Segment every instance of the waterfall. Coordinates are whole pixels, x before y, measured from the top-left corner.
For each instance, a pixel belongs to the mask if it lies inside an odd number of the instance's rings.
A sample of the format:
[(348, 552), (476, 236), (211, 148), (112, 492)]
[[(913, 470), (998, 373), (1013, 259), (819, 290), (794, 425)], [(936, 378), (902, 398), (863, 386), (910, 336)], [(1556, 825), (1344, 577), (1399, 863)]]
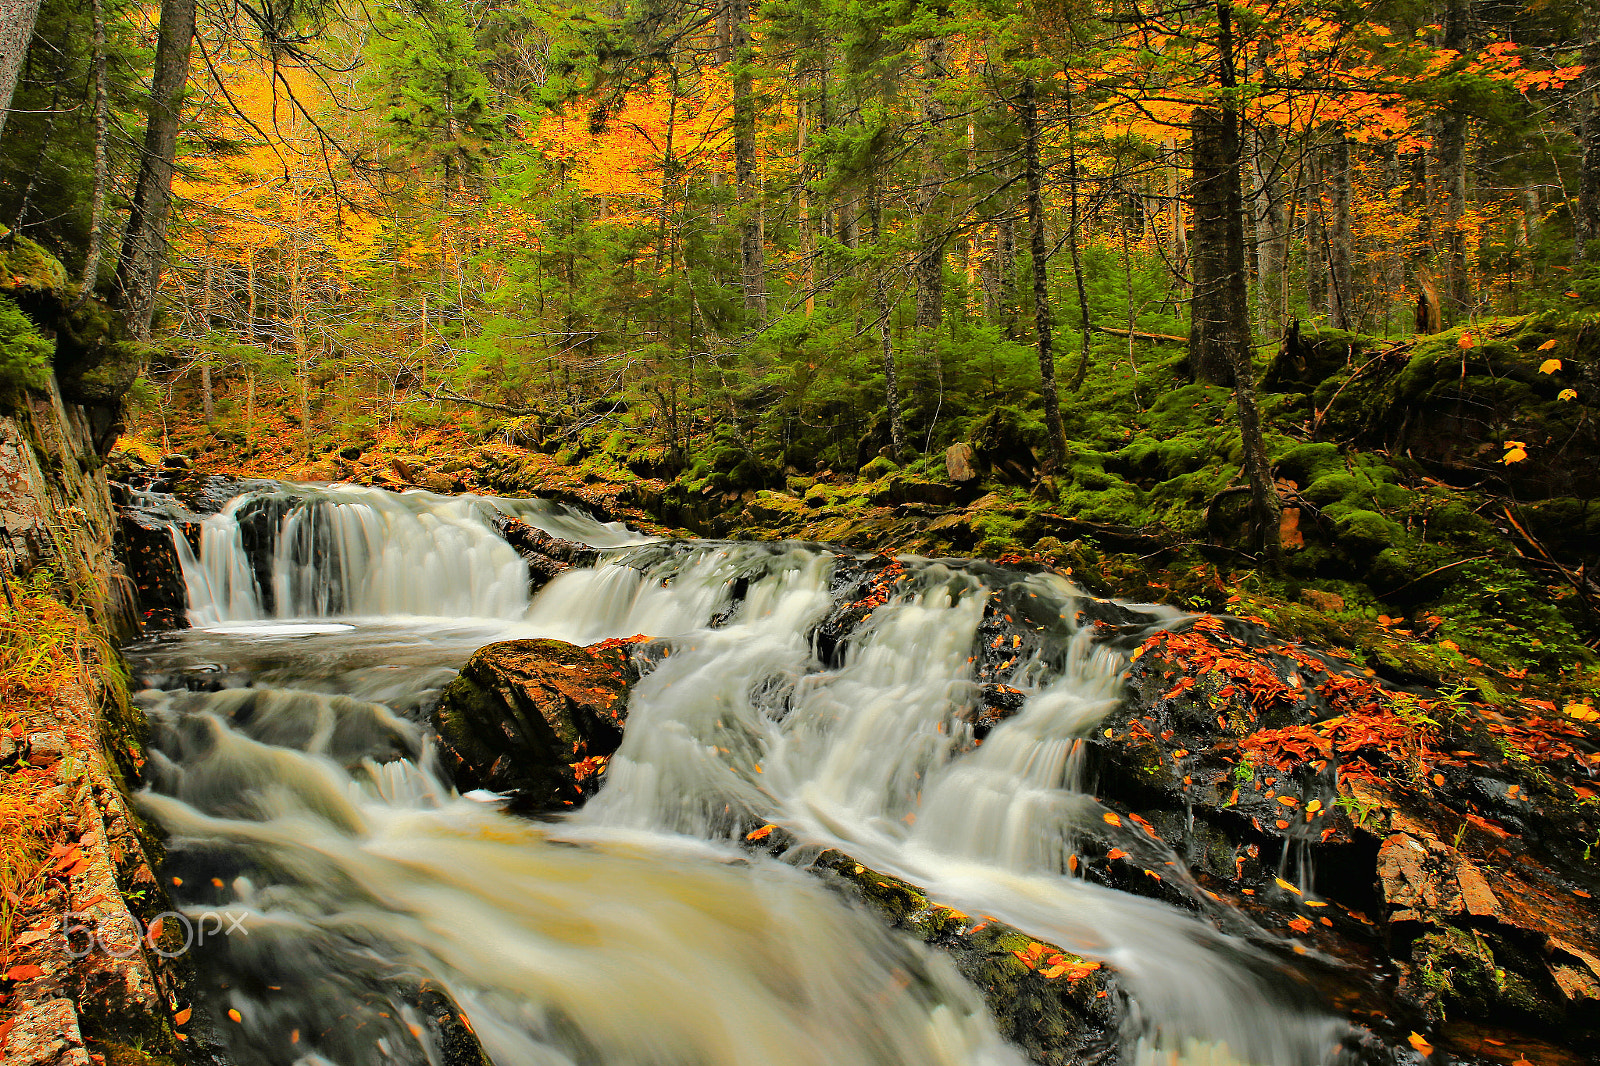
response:
[[(1301, 1066), (1330, 1061), (1345, 1026), (1294, 992), (1294, 979), (1241, 935), (1250, 920), (1195, 891), (1195, 914), (1075, 877), (1071, 858), (1105, 813), (1082, 775), (1081, 743), (1118, 702), (1127, 657), (1078, 621), (1089, 597), (1060, 578), (955, 561), (901, 560), (908, 578), (840, 642), (820, 635), (838, 600), (842, 553), (803, 544), (657, 544), (531, 503), (518, 513), (551, 532), (611, 547), (598, 564), (560, 573), (529, 604), (524, 575), (494, 543), (485, 500), (300, 488), (233, 501), (184, 564), (196, 619), (248, 622), (129, 652), (136, 669), (174, 689), (173, 657), (237, 667), (269, 687), (212, 693), (142, 692), (155, 726), (151, 812), (172, 836), (172, 873), (200, 889), (182, 900), (191, 912), (227, 904), (247, 915), (248, 934), (207, 949), (213, 1007), (244, 1019), (224, 1036), (242, 1063), (437, 1061), (406, 987), (441, 985), (461, 1007), (496, 1063), (1018, 1063), (947, 959), (847, 908), (795, 865), (832, 846), (967, 913), (990, 915), (1113, 968), (1130, 994), (1121, 1062)], [(638, 633), (666, 639), (630, 696), (628, 727), (598, 796), (564, 821), (535, 826), (453, 793), (437, 778), (409, 720), (473, 648), (498, 637), (541, 635), (582, 643)], [(1037, 650), (1017, 654), (1000, 680), (1027, 693), (1022, 708), (979, 740), (969, 719), (982, 687), (973, 667), (974, 644), (994, 603), (1010, 604), (1037, 634)], [(750, 823), (781, 824), (801, 843), (783, 860), (752, 858), (737, 845)], [(344, 617), (348, 632), (309, 637), (270, 619)], [(1133, 605), (1148, 632), (1181, 620), (1170, 608)], [(251, 537), (272, 545), (270, 556), (251, 556)], [(1176, 855), (1170, 880), (1188, 884)]]
[(293, 618), (417, 616), (519, 619), (529, 608), (526, 565), (490, 524), (496, 510), (522, 519), (552, 535), (604, 548), (642, 539), (617, 524), (604, 524), (566, 509), (535, 501), (464, 496), (448, 497), (417, 490), (397, 494), (369, 487), (297, 486), (240, 496), (202, 523), (198, 555), (177, 527), (173, 534), (188, 593), (191, 623), (199, 626)]

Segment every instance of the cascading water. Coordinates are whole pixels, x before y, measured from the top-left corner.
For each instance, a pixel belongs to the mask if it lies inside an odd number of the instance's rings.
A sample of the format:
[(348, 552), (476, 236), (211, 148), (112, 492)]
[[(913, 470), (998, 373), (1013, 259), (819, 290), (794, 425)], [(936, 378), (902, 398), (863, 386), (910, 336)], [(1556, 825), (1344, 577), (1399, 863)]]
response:
[(497, 510), (524, 520), (550, 534), (607, 547), (642, 539), (619, 525), (606, 525), (540, 501), (513, 501), (469, 496), (447, 497), (416, 490), (401, 495), (370, 487), (301, 486), (240, 496), (202, 523), (198, 555), (175, 526), (174, 540), (183, 570), (193, 625), (212, 625), (275, 618), (421, 616), (518, 619), (529, 605), (525, 563), (487, 521)]
[[(1342, 1025), (1284, 994), (1281, 972), (1227, 927), (1249, 924), (1232, 912), (1203, 919), (1070, 876), (1075, 839), (1104, 811), (1084, 789), (1074, 745), (1115, 705), (1125, 659), (1074, 621), (1083, 596), (1060, 579), (913, 560), (914, 588), (878, 606), (840, 649), (824, 649), (815, 632), (831, 609), (836, 553), (804, 546), (724, 545), (616, 547), (596, 566), (562, 573), (528, 605), (525, 572), (503, 563), (483, 502), (328, 489), (314, 504), (276, 505), (278, 600), (253, 617), (342, 616), (350, 630), (309, 638), (271, 623), (181, 634), (129, 653), (136, 667), (168, 688), (140, 694), (157, 727), (150, 811), (172, 834), (171, 869), (192, 912), (225, 905), (247, 915), (242, 933), (206, 948), (210, 1001), (229, 1052), (243, 1063), (440, 1061), (447, 1039), (429, 1024), (427, 1004), (439, 988), (458, 1004), (496, 1063), (1018, 1063), (949, 961), (884, 930), (790, 865), (740, 851), (736, 836), (751, 823), (778, 822), (803, 842), (790, 861), (833, 846), (964, 911), (992, 915), (1117, 969), (1132, 997), (1123, 1061), (1291, 1065), (1330, 1061)], [(547, 635), (580, 643), (641, 632), (671, 638), (670, 649), (632, 690), (627, 731), (599, 796), (566, 821), (536, 826), (455, 794), (433, 776), (414, 718), (474, 647), (507, 636)], [(965, 716), (978, 694), (970, 658), (987, 599), (1000, 580), (1040, 624), (1041, 649), (1014, 662), (1007, 681), (1031, 695), (978, 746)], [(244, 543), (250, 503), (236, 500), (189, 566), (197, 620), (248, 621), (233, 591), (259, 572)], [(613, 547), (631, 538), (616, 529), (523, 504), (521, 516), (553, 533)], [(468, 552), (480, 580), (420, 578), (452, 551)], [(198, 661), (219, 692), (178, 692)], [(1143, 608), (1151, 628), (1174, 622), (1174, 612)], [(356, 616), (458, 614), (461, 621)], [(322, 580), (339, 585), (337, 598), (317, 598)]]

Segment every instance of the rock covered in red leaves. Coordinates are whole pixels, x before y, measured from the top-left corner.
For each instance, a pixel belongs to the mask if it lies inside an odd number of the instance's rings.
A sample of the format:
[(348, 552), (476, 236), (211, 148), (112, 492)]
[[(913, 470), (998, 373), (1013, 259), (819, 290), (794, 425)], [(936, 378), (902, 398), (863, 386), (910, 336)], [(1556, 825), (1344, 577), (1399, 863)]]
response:
[(1154, 634), (1137, 650), (1129, 671), (1130, 697), (1085, 744), (1084, 761), (1106, 811), (1099, 842), (1084, 848), (1085, 877), (1229, 919), (1216, 905), (1226, 898), (1297, 953), (1320, 952), (1370, 972), (1373, 958), (1393, 958), (1393, 980), (1372, 980), (1360, 992), (1370, 1011), (1410, 1027), (1448, 1027), (1464, 1018), (1508, 1032), (1559, 1034), (1562, 1045), (1583, 1055), (1600, 1050), (1600, 878), (1585, 851), (1600, 830), (1587, 799), (1599, 759), (1593, 737), (1536, 701), (1495, 706), (1388, 686), (1363, 669), (1238, 621), (1204, 617), (1186, 630)]

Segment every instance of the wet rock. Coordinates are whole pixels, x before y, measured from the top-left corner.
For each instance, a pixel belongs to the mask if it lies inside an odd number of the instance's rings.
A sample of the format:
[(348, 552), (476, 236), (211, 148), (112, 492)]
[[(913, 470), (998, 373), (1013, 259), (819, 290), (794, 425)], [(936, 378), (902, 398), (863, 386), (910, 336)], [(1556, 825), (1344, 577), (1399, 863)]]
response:
[(171, 527), (165, 519), (157, 518), (144, 511), (124, 508), (121, 517), (121, 530), (126, 548), (124, 561), (137, 594), (141, 626), (146, 632), (187, 627), (186, 606), (186, 589)]
[(901, 929), (950, 955), (959, 971), (982, 992), (1001, 1033), (1042, 1066), (1086, 1066), (1119, 1062), (1120, 1028), (1128, 1003), (1111, 970), (1033, 938), (1013, 927), (986, 917), (970, 916), (930, 900), (919, 887), (866, 867), (838, 851), (825, 851), (811, 867), (842, 893), (874, 911), (893, 928)]
[(1136, 648), (1125, 703), (1084, 741), (1085, 767), (1107, 815), (1082, 846), (1084, 877), (1201, 912), (1253, 939), (1268, 931), (1302, 955), (1312, 949), (1347, 962), (1351, 1000), (1398, 1027), (1439, 1034), (1446, 1021), (1469, 1016), (1482, 1025), (1552, 1037), (1582, 1055), (1600, 1051), (1600, 883), (1582, 850), (1597, 834), (1575, 792), (1593, 774), (1594, 745), (1570, 724), (1542, 717), (1539, 708), (1447, 705), (1429, 695), (1392, 689), (1360, 669), (1241, 621), (1203, 618), (1184, 631), (1156, 633)]
[(13, 1020), (0, 1046), (0, 1060), (11, 1066), (90, 1066), (91, 1061), (85, 1048), (76, 1009), (70, 999), (54, 998), (24, 1009)]
[(1305, 589), (1301, 591), (1302, 602), (1326, 612), (1336, 612), (1345, 610), (1345, 603), (1344, 598), (1336, 594), (1310, 589)]
[(530, 593), (535, 592), (559, 574), (573, 567), (592, 565), (599, 553), (588, 545), (555, 537), (521, 519), (499, 514), (492, 521), (498, 532), (528, 563)]
[(952, 481), (958, 483), (974, 482), (979, 476), (977, 454), (971, 444), (960, 442), (950, 446), (945, 453), (946, 469)]
[(638, 675), (629, 641), (606, 641), (586, 649), (553, 639), (505, 641), (479, 649), (445, 690), (432, 717), (443, 762), (461, 791), (478, 788), (515, 795), (515, 807), (529, 812), (554, 811), (573, 805), (595, 789), (604, 762), (619, 746), (626, 714), (626, 694)]

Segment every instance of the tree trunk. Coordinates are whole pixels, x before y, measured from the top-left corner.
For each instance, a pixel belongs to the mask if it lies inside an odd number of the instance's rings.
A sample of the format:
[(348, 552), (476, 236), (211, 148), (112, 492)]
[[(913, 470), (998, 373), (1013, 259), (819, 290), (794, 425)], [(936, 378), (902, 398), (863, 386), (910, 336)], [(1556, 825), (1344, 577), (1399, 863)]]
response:
[(215, 415), (210, 353), (206, 345), (210, 330), (210, 325), (213, 279), (213, 260), (209, 254), (205, 258), (204, 274), (202, 285), (199, 331), (201, 335), (199, 355), (201, 382), (203, 420), (208, 426), (214, 421)]
[(917, 199), (918, 219), (918, 257), (915, 269), (916, 295), (916, 326), (918, 353), (923, 363), (932, 368), (936, 382), (942, 390), (943, 370), (938, 353), (937, 336), (943, 313), (946, 215), (941, 208), (944, 203), (943, 126), (946, 116), (938, 90), (946, 74), (946, 47), (943, 38), (933, 37), (923, 43), (921, 61), (920, 107), (923, 126), (923, 138)]
[(1327, 256), (1327, 231), (1325, 215), (1325, 199), (1323, 149), (1317, 144), (1306, 149), (1303, 169), (1306, 194), (1304, 256), (1307, 308), (1308, 314), (1314, 316), (1326, 313), (1329, 299), (1329, 274)]
[(1574, 230), (1574, 258), (1579, 261), (1600, 259), (1600, 0), (1581, 0), (1582, 61), (1585, 65), (1580, 100), (1582, 158)]
[(81, 289), (80, 304), (88, 299), (97, 284), (102, 255), (104, 211), (108, 178), (108, 101), (106, 39), (103, 4), (104, 0), (92, 0), (93, 29), (94, 127), (94, 168), (91, 196), (90, 224), (87, 239), (87, 253), (80, 280)]
[(1336, 130), (1333, 141), (1326, 154), (1326, 173), (1328, 192), (1326, 226), (1330, 322), (1335, 329), (1355, 330), (1352, 266), (1352, 200), (1350, 144), (1343, 130)]
[(9, 0), (5, 5), (0, 5), (0, 132), (3, 132), (10, 105), (36, 23), (41, 0)]
[(1238, 165), (1237, 115), (1229, 109), (1195, 109), (1191, 123), (1193, 241), (1191, 245), (1193, 292), (1191, 303), (1190, 360), (1195, 381), (1226, 386), (1233, 383), (1236, 350), (1242, 349), (1248, 359), (1250, 342), (1242, 218), (1242, 185)]
[[(875, 268), (876, 274), (874, 281), (875, 308), (885, 379), (887, 412), (890, 420), (891, 443), (895, 461), (901, 461), (905, 439), (892, 338), (892, 309), (888, 298), (887, 263), (881, 259)], [(876, 187), (868, 190), (868, 212), (872, 238), (876, 247), (882, 242), (881, 205)]]
[(165, 251), (165, 234), (183, 98), (187, 82), (196, 12), (196, 0), (162, 0), (160, 26), (154, 65), (150, 109), (138, 177), (135, 187), (117, 275), (118, 300), (133, 334), (140, 339), (148, 339)]
[(1256, 243), (1258, 326), (1263, 336), (1271, 342), (1280, 339), (1283, 331), (1285, 274), (1288, 252), (1288, 227), (1283, 185), (1279, 169), (1281, 148), (1279, 131), (1269, 127), (1258, 127), (1252, 139), (1251, 164), (1253, 207)]
[[(1473, 307), (1472, 287), (1467, 265), (1466, 240), (1463, 224), (1467, 201), (1467, 151), (1468, 115), (1450, 100), (1442, 116), (1436, 144), (1443, 200), (1442, 209), (1446, 263), (1443, 308), (1447, 325), (1465, 319)], [(1446, 0), (1442, 46), (1464, 53), (1470, 45), (1471, 0)]]
[(754, 0), (730, 0), (731, 42), (734, 64), (732, 80), (733, 98), (733, 126), (736, 190), (739, 212), (742, 281), (746, 308), (764, 321), (767, 313), (767, 296), (764, 257), (764, 241), (761, 193), (757, 167), (756, 122), (756, 105), (751, 67), (753, 59), (751, 44), (751, 7)]
[[(1255, 392), (1245, 267), (1242, 183), (1243, 148), (1238, 113), (1230, 103), (1216, 109), (1196, 109), (1192, 119), (1195, 240), (1195, 291), (1192, 304), (1191, 357), (1199, 380), (1206, 364), (1226, 360), (1234, 391), (1244, 453), (1243, 468), (1249, 484), (1253, 516), (1267, 568), (1274, 571), (1281, 569), (1281, 506), (1272, 480)], [(1228, 90), (1236, 87), (1230, 3), (1217, 0), (1218, 42), (1222, 86)], [(1207, 262), (1202, 286), (1201, 260)]]
[(1018, 338), (1017, 317), (1016, 227), (1013, 219), (1009, 215), (996, 221), (994, 243), (991, 260), (994, 298), (994, 321), (1001, 325), (1007, 338), (1014, 340)]
[(1040, 162), (1040, 137), (1035, 86), (1031, 78), (1023, 81), (1017, 108), (1022, 127), (1026, 210), (1028, 222), (1035, 316), (1035, 327), (1045, 421), (1054, 468), (1058, 470), (1065, 464), (1065, 442), (1055, 374), (1052, 335), (1052, 318), (1047, 281), (1048, 250), (1042, 199), (1042, 170)]
[(1167, 139), (1166, 145), (1168, 157), (1172, 164), (1167, 171), (1167, 205), (1170, 227), (1173, 234), (1173, 257), (1172, 268), (1178, 279), (1177, 285), (1180, 297), (1184, 294), (1185, 280), (1190, 272), (1188, 235), (1183, 213), (1183, 199), (1181, 190), (1182, 169), (1176, 137)]
[[(1066, 106), (1069, 192), (1069, 225), (1068, 240), (1080, 317), (1080, 357), (1071, 382), (1071, 389), (1075, 394), (1082, 386), (1089, 366), (1092, 327), (1081, 252), (1079, 174), (1074, 103), (1069, 82), (1066, 91)], [(1132, 290), (1128, 289), (1128, 300), (1132, 303)]]

